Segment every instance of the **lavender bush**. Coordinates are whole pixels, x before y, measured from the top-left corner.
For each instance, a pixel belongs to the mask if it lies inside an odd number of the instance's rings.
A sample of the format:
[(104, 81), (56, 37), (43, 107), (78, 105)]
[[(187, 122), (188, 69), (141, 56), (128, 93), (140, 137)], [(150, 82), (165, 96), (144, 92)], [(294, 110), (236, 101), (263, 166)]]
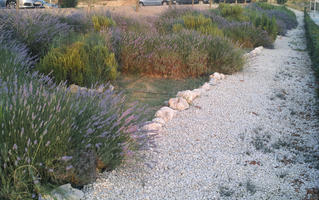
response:
[(65, 23), (61, 23), (60, 20), (47, 12), (43, 11), (35, 10), (26, 10), (23, 12), (17, 12), (14, 10), (2, 10), (0, 13), (0, 31), (8, 33), (6, 34), (8, 40), (17, 40), (26, 45), (29, 49), (33, 56), (37, 56), (41, 57), (45, 55), (51, 44), (54, 39), (65, 37), (73, 29)]
[(293, 28), (297, 27), (297, 20), (295, 14), (284, 6), (275, 6), (265, 3), (253, 3), (248, 6), (246, 10), (246, 14), (250, 16), (255, 15), (260, 15), (264, 14), (270, 18), (275, 18), (277, 22), (278, 30), (278, 34), (283, 35), (285, 35), (287, 31)]
[(248, 48), (252, 48), (260, 46), (263, 46), (268, 48), (272, 48), (273, 46), (273, 42), (268, 33), (260, 28), (257, 28), (249, 23), (233, 23), (232, 25), (228, 26), (223, 29), (225, 36), (240, 44), (242, 46)]
[[(111, 169), (120, 164), (125, 157), (132, 154), (136, 149), (146, 147), (149, 138), (143, 133), (138, 132), (142, 112), (135, 103), (128, 110), (124, 110), (123, 105), (124, 98), (107, 89), (102, 95), (94, 92), (83, 92), (74, 94), (69, 91), (64, 84), (55, 85), (50, 78), (36, 74), (29, 74), (21, 69), (32, 62), (21, 60), (15, 56), (27, 54), (23, 49), (20, 53), (16, 45), (1, 45), (0, 50), (0, 66), (0, 133), (1, 137), (0, 144), (0, 199), (30, 199), (46, 192), (44, 186), (50, 184), (71, 182), (74, 186), (80, 186), (94, 180), (96, 163), (98, 161), (103, 164), (103, 168)], [(17, 71), (10, 70), (13, 66)], [(18, 71), (22, 73), (12, 74)], [(132, 113), (141, 113), (137, 115)]]
[(233, 47), (231, 43), (222, 38), (207, 35), (203, 35), (195, 31), (189, 31), (185, 30), (177, 33), (166, 35), (161, 35), (156, 33), (144, 34), (132, 32), (124, 33), (121, 40), (120, 54), (122, 71), (124, 73), (139, 73), (152, 76), (157, 76), (177, 78), (195, 77), (211, 73), (215, 71), (219, 71), (225, 73), (231, 73), (238, 70), (242, 67), (243, 63), (241, 51)]

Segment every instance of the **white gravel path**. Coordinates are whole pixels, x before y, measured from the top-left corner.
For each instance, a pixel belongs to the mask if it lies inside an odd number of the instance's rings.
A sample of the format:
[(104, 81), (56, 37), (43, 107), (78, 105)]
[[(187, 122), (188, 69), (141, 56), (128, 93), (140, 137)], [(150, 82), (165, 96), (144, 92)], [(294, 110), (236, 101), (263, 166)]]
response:
[(135, 163), (129, 163), (114, 171), (102, 173), (95, 183), (84, 188), (86, 199), (112, 199), (116, 200), (125, 199), (144, 199), (157, 200), (176, 199), (183, 200), (216, 199), (310, 199), (311, 195), (319, 185), (319, 127), (316, 114), (315, 82), (308, 55), (305, 48), (302, 12), (297, 12), (299, 24), (298, 28), (289, 32), (287, 37), (280, 37), (276, 40), (275, 49), (266, 49), (246, 66), (244, 72), (239, 73), (229, 76), (199, 98), (194, 101), (194, 105), (187, 110), (178, 113), (174, 119), (166, 124), (156, 140), (157, 149), (145, 152), (145, 158)]

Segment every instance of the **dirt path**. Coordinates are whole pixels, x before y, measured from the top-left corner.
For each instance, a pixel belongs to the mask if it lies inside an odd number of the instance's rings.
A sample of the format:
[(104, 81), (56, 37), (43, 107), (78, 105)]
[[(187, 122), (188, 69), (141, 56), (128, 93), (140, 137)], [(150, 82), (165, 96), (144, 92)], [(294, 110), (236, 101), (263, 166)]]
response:
[(96, 183), (85, 187), (86, 199), (147, 199), (154, 200), (179, 199), (183, 200), (210, 199), (318, 199), (319, 177), (319, 127), (316, 114), (315, 82), (308, 55), (305, 49), (305, 44), (302, 13), (298, 12), (299, 27), (289, 32), (287, 37), (277, 38), (274, 49), (266, 49), (247, 66), (244, 71), (228, 77), (194, 102), (195, 106), (185, 111), (179, 112), (173, 120), (166, 124), (157, 141), (158, 149), (145, 152), (145, 163), (139, 161), (110, 172), (102, 173)]

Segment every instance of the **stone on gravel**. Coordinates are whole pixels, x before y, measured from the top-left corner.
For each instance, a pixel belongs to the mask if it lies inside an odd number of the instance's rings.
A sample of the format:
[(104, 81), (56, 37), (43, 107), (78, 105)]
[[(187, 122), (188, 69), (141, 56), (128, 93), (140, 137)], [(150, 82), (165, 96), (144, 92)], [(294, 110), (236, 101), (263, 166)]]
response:
[(95, 90), (99, 93), (103, 93), (104, 92), (104, 88), (105, 87), (101, 86), (97, 88), (99, 89)]
[(184, 98), (180, 97), (176, 98), (173, 98), (169, 99), (169, 107), (173, 108), (172, 109), (181, 111), (189, 108), (189, 104), (188, 103)]
[(84, 198), (84, 193), (80, 190), (73, 188), (72, 188), (71, 184), (66, 184), (61, 186), (51, 191), (49, 195), (44, 195), (42, 199), (47, 200), (83, 200)]
[(69, 89), (71, 93), (77, 93), (79, 91), (80, 87), (77, 85), (74, 84), (70, 85)]
[(161, 118), (155, 118), (151, 121), (154, 122), (164, 125), (165, 123), (165, 121)]
[(168, 107), (162, 107), (161, 109), (156, 112), (155, 117), (161, 118), (162, 119), (166, 122), (170, 121), (171, 120), (172, 120), (175, 115), (177, 111), (172, 109)]
[(162, 126), (162, 124), (160, 123), (155, 122), (151, 122), (147, 124), (142, 127), (142, 130), (145, 131), (149, 132), (153, 132), (156, 131), (154, 132), (161, 130)]
[(203, 89), (207, 91), (210, 90), (210, 84), (206, 82), (207, 83), (204, 83), (201, 87), (201, 89)]
[(194, 99), (200, 96), (200, 91), (194, 91), (196, 90), (191, 91), (189, 90), (185, 90), (187, 91), (182, 91), (177, 93), (177, 97), (181, 97), (185, 99), (187, 102), (187, 103), (191, 104)]
[(200, 88), (192, 90), (192, 92), (195, 92), (199, 94), (199, 97), (204, 91), (204, 90)]

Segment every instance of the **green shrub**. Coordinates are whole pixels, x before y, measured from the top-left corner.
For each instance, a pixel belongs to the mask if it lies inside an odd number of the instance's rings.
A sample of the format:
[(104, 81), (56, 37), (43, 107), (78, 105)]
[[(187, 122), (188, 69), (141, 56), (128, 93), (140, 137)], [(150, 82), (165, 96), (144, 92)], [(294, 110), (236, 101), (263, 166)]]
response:
[(312, 63), (317, 74), (317, 77), (319, 77), (319, 27), (311, 18), (307, 12), (305, 12), (305, 16), (304, 20), (305, 22), (305, 26), (307, 42), (307, 46), (312, 62)]
[[(198, 31), (203, 34), (208, 35), (223, 37), (223, 33), (222, 30), (219, 29), (216, 24), (214, 24), (210, 18), (207, 18), (202, 15), (202, 14), (197, 15), (193, 14), (189, 14), (182, 16), (182, 17), (184, 28), (191, 30), (195, 30)], [(174, 25), (173, 28), (173, 32), (174, 30), (175, 29), (181, 29), (181, 26), (179, 25)]]
[(111, 18), (104, 16), (92, 16), (92, 20), (94, 29), (95, 31), (99, 31), (104, 30), (111, 27), (116, 26), (116, 24)]
[(182, 17), (183, 21), (184, 24), (187, 29), (196, 30), (203, 26), (210, 26), (212, 23), (211, 19), (207, 18), (205, 18), (202, 14), (198, 15), (194, 15), (188, 14), (189, 15), (185, 15)]
[(182, 24), (174, 24), (172, 28), (173, 32), (176, 33), (180, 32), (182, 29), (183, 31), (183, 27), (184, 28)]
[(254, 27), (253, 25), (247, 24), (241, 24), (237, 25), (234, 25), (224, 28), (223, 31), (226, 37), (230, 38), (232, 40), (236, 43), (238, 43), (243, 47), (248, 48), (252, 48), (260, 46), (262, 46), (270, 48), (272, 47), (273, 40), (269, 36), (266, 31), (263, 30), (259, 28)]
[(267, 31), (267, 32), (272, 39), (275, 40), (277, 36), (278, 30), (276, 20), (274, 17), (270, 18), (265, 14), (264, 13), (261, 15), (250, 15), (251, 21), (255, 27), (259, 28), (263, 30)]
[(38, 70), (43, 73), (48, 74), (52, 72), (52, 75), (57, 82), (63, 81), (67, 80), (69, 84), (74, 83), (79, 85), (90, 86), (98, 82), (105, 82), (109, 80), (114, 80), (117, 76), (117, 64), (114, 53), (110, 52), (109, 48), (108, 48), (104, 38), (98, 34), (90, 34), (85, 36), (84, 36), (78, 41), (70, 45), (54, 48), (41, 60), (37, 67)]
[(9, 40), (16, 40), (22, 43), (28, 47), (32, 56), (41, 57), (45, 55), (49, 49), (51, 43), (54, 39), (59, 38), (63, 38), (69, 35), (70, 32), (72, 32), (72, 28), (66, 24), (61, 22), (59, 18), (53, 15), (46, 11), (34, 10), (26, 10), (22, 12), (17, 12), (10, 10), (1, 10), (0, 15), (0, 33), (4, 33), (3, 35)]
[(62, 8), (75, 8), (77, 6), (78, 2), (78, 0), (58, 0), (58, 5)]
[(234, 21), (246, 21), (249, 19), (245, 16), (244, 15), (244, 9), (240, 6), (237, 5), (233, 6), (226, 4), (222, 3), (221, 5), (220, 3), (218, 8), (222, 16), (229, 20)]
[(121, 41), (121, 51), (119, 56), (121, 61), (121, 72), (126, 73), (134, 73), (147, 75), (149, 76), (173, 78), (177, 79), (189, 77), (196, 77), (208, 74), (217, 71), (225, 73), (231, 73), (240, 70), (243, 64), (242, 53), (239, 49), (235, 48), (231, 43), (222, 38), (214, 36), (200, 34), (199, 32), (186, 30), (179, 31), (180, 32), (168, 35), (160, 35), (152, 33), (147, 35), (143, 34), (138, 34), (133, 32), (125, 33)]
[(266, 2), (257, 2), (256, 5), (265, 10), (270, 10), (275, 9), (275, 6), (270, 4)]
[[(43, 77), (36, 74), (27, 74), (23, 70), (29, 62), (18, 58), (25, 53), (18, 49), (19, 46), (7, 47), (0, 42), (0, 60), (5, 62), (0, 62), (0, 132), (1, 136), (0, 145), (0, 199), (13, 200), (40, 199), (52, 186), (69, 183), (75, 186), (81, 186), (92, 182), (96, 177), (96, 164), (97, 160), (103, 163), (106, 169), (112, 169), (122, 163), (123, 159), (144, 145), (149, 137), (142, 132), (137, 132), (141, 120), (140, 116), (142, 112), (133, 105), (128, 110), (124, 110), (124, 98), (108, 90), (101, 94), (93, 92), (83, 92), (76, 94), (71, 93), (64, 84), (56, 85), (47, 77)], [(11, 72), (20, 72), (15, 74)]]

